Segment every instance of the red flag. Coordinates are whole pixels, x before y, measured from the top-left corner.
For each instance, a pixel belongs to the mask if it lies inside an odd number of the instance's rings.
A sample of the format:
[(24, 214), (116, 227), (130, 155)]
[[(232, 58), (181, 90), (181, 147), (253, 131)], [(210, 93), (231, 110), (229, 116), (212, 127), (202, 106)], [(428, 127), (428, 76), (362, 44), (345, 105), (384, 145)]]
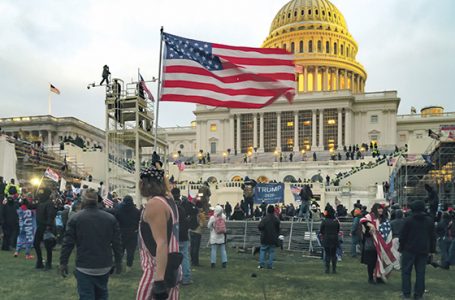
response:
[(294, 55), (282, 49), (238, 47), (211, 43), (189, 39), (164, 33), (164, 39), (166, 46), (166, 56), (164, 62), (164, 78), (161, 97), (161, 101), (189, 102), (221, 107), (240, 108), (259, 108), (269, 105), (282, 96), (286, 97), (290, 103), (293, 99), (295, 91), (295, 74)]

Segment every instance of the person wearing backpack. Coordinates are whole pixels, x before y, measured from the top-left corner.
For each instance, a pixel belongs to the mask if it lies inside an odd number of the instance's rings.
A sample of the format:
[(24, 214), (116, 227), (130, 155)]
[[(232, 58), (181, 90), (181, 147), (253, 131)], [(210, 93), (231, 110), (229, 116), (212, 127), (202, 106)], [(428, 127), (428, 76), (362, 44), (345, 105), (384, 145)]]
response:
[(216, 264), (217, 249), (219, 248), (221, 252), (221, 257), (222, 267), (226, 269), (227, 263), (227, 256), (225, 244), (226, 224), (226, 218), (224, 214), (223, 215), (223, 210), (221, 206), (217, 205), (214, 210), (214, 214), (210, 218), (207, 225), (210, 230), (211, 257), (211, 267), (214, 268)]

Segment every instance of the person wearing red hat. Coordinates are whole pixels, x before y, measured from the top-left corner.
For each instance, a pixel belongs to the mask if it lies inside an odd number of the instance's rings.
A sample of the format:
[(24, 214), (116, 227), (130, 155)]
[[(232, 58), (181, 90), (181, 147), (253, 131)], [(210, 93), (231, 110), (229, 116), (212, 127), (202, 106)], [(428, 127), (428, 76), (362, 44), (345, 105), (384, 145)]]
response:
[(351, 236), (351, 255), (353, 258), (357, 257), (357, 246), (360, 245), (361, 233), (361, 228), (360, 221), (362, 214), (361, 209), (357, 208), (353, 210), (353, 220), (350, 234)]

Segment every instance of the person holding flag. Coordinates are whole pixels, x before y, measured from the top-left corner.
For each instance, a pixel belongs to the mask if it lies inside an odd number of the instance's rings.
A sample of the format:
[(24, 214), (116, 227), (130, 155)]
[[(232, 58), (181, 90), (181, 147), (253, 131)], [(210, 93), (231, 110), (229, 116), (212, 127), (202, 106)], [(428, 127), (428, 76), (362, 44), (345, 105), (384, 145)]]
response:
[(22, 248), (25, 248), (26, 259), (29, 260), (35, 257), (29, 253), (33, 245), (34, 238), (36, 227), (36, 223), (35, 212), (32, 208), (31, 197), (32, 196), (21, 198), (21, 204), (17, 211), (19, 219), (19, 233), (17, 239), (16, 250), (14, 254), (14, 258), (18, 256)]
[(375, 202), (370, 213), (360, 220), (362, 227), (363, 238), (362, 245), (362, 251), (361, 262), (367, 265), (368, 277), (368, 281), (370, 284), (385, 283), (392, 270), (400, 268), (400, 263), (398, 259), (399, 255), (396, 249), (393, 248), (391, 226), (388, 220), (387, 211), (384, 205)]

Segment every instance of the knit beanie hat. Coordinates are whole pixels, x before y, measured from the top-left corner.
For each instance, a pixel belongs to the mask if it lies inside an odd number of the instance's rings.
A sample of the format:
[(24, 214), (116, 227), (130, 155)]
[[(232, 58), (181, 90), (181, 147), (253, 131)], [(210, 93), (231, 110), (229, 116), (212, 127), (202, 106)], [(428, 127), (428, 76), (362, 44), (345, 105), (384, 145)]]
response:
[(415, 201), (411, 203), (411, 208), (413, 212), (423, 212), (425, 209), (425, 203), (423, 201), (419, 200)]

